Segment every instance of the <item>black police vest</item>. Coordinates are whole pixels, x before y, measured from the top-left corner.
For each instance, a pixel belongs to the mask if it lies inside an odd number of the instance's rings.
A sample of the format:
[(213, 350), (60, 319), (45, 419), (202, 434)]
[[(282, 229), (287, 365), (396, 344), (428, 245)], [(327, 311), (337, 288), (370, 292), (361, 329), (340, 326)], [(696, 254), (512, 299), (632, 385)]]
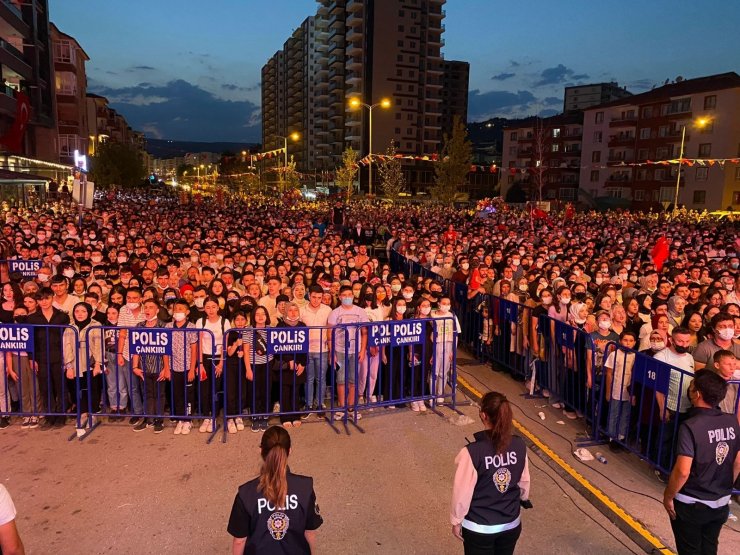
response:
[[(730, 495), (733, 487), (733, 467), (736, 456), (740, 448), (740, 435), (737, 418), (734, 414), (726, 414), (717, 409), (691, 409), (690, 416), (682, 425), (689, 429), (694, 443), (694, 456), (689, 478), (679, 493), (695, 499), (713, 501)], [(679, 443), (679, 455), (682, 449)]]
[(278, 554), (310, 554), (310, 548), (304, 535), (308, 522), (312, 522), (308, 529), (317, 529), (316, 518), (320, 524), (321, 518), (318, 514), (318, 508), (313, 507), (313, 478), (288, 472), (287, 477), (288, 486), (286, 500), (278, 507), (274, 506), (257, 490), (259, 479), (255, 479), (241, 486), (238, 494), (249, 515), (250, 527), (245, 554), (263, 554), (267, 555)]
[(493, 445), (485, 431), (481, 431), (474, 434), (475, 441), (467, 446), (473, 465), (477, 472), (478, 476), (469, 511), (465, 519), (480, 525), (499, 525), (513, 522), (520, 514), (520, 489), (518, 485), (525, 467), (526, 445), (521, 437), (513, 435), (510, 445), (499, 454), (495, 452)]

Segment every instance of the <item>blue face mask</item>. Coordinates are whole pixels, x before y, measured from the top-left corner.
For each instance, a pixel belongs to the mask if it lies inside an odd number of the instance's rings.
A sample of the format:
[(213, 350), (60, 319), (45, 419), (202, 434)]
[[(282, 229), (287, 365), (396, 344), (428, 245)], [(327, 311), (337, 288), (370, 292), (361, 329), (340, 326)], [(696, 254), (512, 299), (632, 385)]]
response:
[(349, 306), (353, 304), (353, 301), (354, 299), (350, 297), (342, 297), (341, 299), (341, 303), (346, 306)]

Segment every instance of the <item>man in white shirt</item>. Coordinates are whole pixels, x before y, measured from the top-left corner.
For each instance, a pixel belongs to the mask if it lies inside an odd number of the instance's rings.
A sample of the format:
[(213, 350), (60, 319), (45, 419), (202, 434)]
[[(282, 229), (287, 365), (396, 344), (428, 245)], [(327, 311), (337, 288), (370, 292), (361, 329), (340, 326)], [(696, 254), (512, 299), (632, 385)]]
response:
[(52, 305), (55, 308), (67, 313), (71, 318), (74, 307), (79, 301), (79, 299), (68, 294), (69, 288), (69, 283), (66, 277), (57, 275), (51, 279), (51, 289), (53, 290), (54, 294)]
[(277, 297), (280, 292), (281, 282), (279, 278), (275, 277), (270, 277), (267, 283), (268, 293), (259, 299), (258, 305), (265, 307), (267, 310), (270, 318), (270, 322), (276, 323), (280, 315), (277, 309)]
[[(326, 381), (328, 365), (328, 338), (330, 333), (328, 329), (311, 329), (309, 333), (309, 350), (307, 367), (306, 396), (306, 405), (308, 410), (315, 408), (320, 409), (324, 408)], [(332, 310), (329, 306), (322, 304), (323, 290), (320, 285), (312, 285), (309, 290), (309, 302), (300, 310), (300, 319), (307, 326), (325, 328)], [(314, 388), (317, 388), (316, 397), (314, 395)]]
[[(117, 354), (117, 360), (119, 371), (124, 378), (125, 385), (131, 402), (132, 417), (129, 422), (132, 426), (138, 425), (144, 412), (142, 384), (141, 380), (131, 374), (130, 367), (131, 356), (129, 349), (128, 329), (120, 329)], [(141, 306), (142, 292), (137, 288), (129, 288), (126, 294), (126, 304), (121, 307), (117, 325), (122, 328), (136, 327), (144, 318)]]
[(24, 547), (16, 526), (16, 510), (11, 497), (4, 485), (0, 484), (0, 553), (7, 555), (25, 555)]

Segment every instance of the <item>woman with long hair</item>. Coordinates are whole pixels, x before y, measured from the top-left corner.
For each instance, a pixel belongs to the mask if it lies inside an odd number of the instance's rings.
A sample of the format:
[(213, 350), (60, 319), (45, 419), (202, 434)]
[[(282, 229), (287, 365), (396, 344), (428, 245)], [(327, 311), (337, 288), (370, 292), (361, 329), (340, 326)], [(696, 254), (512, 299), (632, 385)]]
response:
[(453, 487), (450, 519), (454, 536), (464, 542), (464, 552), (468, 555), (483, 553), (513, 554), (518, 539), (521, 533), (520, 504), (528, 505), (530, 482), (526, 445), (521, 437), (512, 434), (513, 420), (511, 405), (503, 394), (491, 391), (482, 396), (479, 415), (485, 429), (474, 434), (475, 441), (461, 449), (455, 460), (456, 470)]
[(232, 554), (285, 553), (309, 555), (315, 550), (315, 532), (323, 523), (316, 500), (312, 478), (292, 473), (288, 467), (288, 460), (291, 450), (290, 434), (281, 426), (272, 426), (265, 431), (260, 443), (262, 462), (259, 476), (239, 487), (232, 509), (227, 530), (233, 536)]

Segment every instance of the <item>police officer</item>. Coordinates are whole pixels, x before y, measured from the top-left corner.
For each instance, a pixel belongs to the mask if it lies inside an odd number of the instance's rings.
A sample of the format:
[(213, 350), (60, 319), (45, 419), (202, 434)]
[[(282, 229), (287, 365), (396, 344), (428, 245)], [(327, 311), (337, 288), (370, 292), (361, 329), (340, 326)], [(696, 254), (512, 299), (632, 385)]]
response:
[(730, 501), (733, 484), (740, 472), (740, 433), (735, 415), (722, 413), (717, 407), (726, 394), (727, 382), (710, 370), (699, 370), (688, 388), (688, 395), (693, 407), (687, 420), (681, 424), (678, 434), (677, 458), (664, 493), (664, 506), (670, 517), (678, 554), (716, 554), (721, 528), (728, 518)]
[(323, 522), (315, 496), (312, 478), (291, 473), (287, 465), (291, 447), (291, 440), (287, 430), (278, 426), (272, 426), (264, 434), (260, 445), (263, 462), (259, 477), (240, 486), (233, 505), (227, 530), (233, 537), (232, 553), (249, 555), (294, 554), (310, 554), (314, 548), (315, 532)]
[(454, 536), (464, 542), (465, 555), (502, 554), (512, 554), (521, 532), (520, 505), (528, 506), (530, 480), (525, 442), (518, 436), (512, 436), (512, 412), (510, 404), (503, 394), (496, 392), (488, 392), (483, 396), (479, 415), (486, 430), (475, 433), (475, 440), (460, 451), (455, 461), (457, 465), (453, 488), (451, 514), (452, 531)]

